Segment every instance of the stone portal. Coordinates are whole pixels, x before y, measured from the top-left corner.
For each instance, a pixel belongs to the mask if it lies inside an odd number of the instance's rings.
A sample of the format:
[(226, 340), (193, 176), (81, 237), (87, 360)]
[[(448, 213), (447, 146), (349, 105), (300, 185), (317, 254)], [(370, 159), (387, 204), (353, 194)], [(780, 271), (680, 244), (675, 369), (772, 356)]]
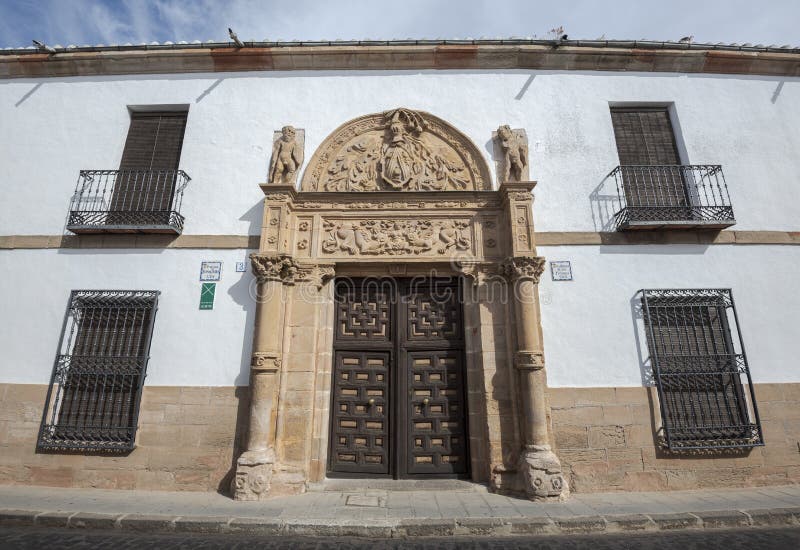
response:
[[(526, 494), (531, 498), (562, 498), (569, 492), (548, 435), (544, 356), (539, 318), (538, 283), (545, 261), (536, 255), (532, 217), (533, 181), (505, 181), (493, 192), (486, 161), (472, 142), (447, 123), (427, 113), (401, 108), (356, 119), (340, 127), (317, 149), (304, 173), (299, 192), (292, 184), (262, 184), (265, 200), (259, 253), (252, 255), (253, 271), (259, 284), (250, 385), (251, 401), (247, 448), (239, 459), (233, 489), (235, 498), (253, 500), (300, 491), (328, 475), (464, 475), (502, 492)], [(337, 301), (336, 281), (387, 280), (393, 285), (386, 298), (359, 294)], [(432, 300), (431, 283), (444, 279), (458, 291), (458, 298)]]

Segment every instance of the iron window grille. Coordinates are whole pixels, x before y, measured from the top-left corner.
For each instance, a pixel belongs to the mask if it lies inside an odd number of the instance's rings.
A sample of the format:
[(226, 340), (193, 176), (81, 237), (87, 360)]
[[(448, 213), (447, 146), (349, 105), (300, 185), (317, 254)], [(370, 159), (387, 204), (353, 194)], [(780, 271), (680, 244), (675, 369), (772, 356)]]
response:
[(617, 230), (669, 228), (696, 228), (719, 229), (736, 224), (722, 167), (718, 165), (620, 165), (610, 172), (607, 177), (614, 179), (620, 208), (613, 216)]
[(641, 291), (644, 320), (651, 363), (660, 403), (664, 446), (670, 450), (750, 448), (763, 445), (763, 435), (750, 374), (741, 336), (731, 289), (649, 289)]
[(180, 213), (184, 191), (191, 178), (182, 170), (132, 170), (81, 170), (71, 203), (67, 229), (77, 234), (94, 233), (164, 233), (181, 234), (185, 217)]
[(71, 292), (43, 413), (37, 448), (46, 451), (83, 451), (126, 452), (134, 448), (140, 402), (147, 364), (159, 292), (126, 290), (76, 290)]

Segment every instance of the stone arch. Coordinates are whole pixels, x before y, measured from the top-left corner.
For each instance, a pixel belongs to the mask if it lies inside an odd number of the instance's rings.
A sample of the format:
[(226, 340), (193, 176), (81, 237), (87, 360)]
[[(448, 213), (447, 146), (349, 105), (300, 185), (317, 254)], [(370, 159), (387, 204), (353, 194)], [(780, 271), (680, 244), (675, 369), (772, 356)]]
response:
[(361, 116), (343, 124), (327, 137), (313, 155), (305, 171), (300, 187), (302, 191), (364, 192), (375, 191), (427, 191), (492, 190), (489, 166), (477, 147), (469, 138), (445, 121), (429, 113), (403, 108), (388, 111)]

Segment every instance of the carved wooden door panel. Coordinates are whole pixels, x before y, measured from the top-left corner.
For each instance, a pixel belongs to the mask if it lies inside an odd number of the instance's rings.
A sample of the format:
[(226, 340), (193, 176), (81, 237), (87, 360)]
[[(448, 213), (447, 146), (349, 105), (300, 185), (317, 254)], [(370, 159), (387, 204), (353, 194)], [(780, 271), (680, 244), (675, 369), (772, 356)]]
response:
[(334, 475), (448, 476), (466, 475), (469, 469), (466, 421), (463, 320), (458, 283), (429, 280), (416, 285), (411, 281), (365, 280), (337, 281), (329, 472)]

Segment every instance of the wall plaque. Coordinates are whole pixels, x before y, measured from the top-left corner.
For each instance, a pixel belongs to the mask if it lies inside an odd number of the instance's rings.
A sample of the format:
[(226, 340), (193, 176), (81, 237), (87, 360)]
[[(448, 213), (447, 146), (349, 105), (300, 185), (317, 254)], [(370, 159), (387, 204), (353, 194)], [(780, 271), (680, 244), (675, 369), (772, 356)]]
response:
[(550, 261), (551, 275), (553, 281), (572, 281), (573, 279), (570, 261)]
[(200, 277), (199, 281), (219, 281), (221, 276), (222, 262), (220, 261), (203, 261), (201, 264)]

